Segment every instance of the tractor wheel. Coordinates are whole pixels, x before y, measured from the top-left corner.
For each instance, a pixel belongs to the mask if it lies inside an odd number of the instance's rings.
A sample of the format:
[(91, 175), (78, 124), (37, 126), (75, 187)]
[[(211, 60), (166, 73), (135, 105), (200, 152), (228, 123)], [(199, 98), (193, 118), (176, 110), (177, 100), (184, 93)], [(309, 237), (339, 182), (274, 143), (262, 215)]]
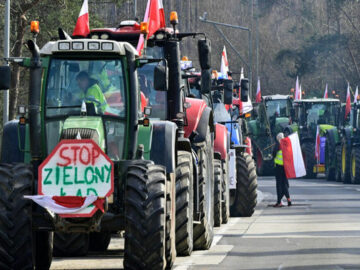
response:
[(351, 147), (344, 139), (341, 145), (341, 181), (344, 183), (351, 183), (350, 175), (351, 161), (350, 163), (351, 157)]
[(103, 252), (107, 250), (111, 240), (111, 233), (109, 232), (91, 232), (89, 236), (89, 249), (90, 251)]
[(53, 232), (45, 231), (38, 231), (33, 234), (35, 238), (36, 255), (35, 260), (35, 269), (38, 270), (46, 270), (50, 268), (52, 262), (53, 246), (53, 238), (54, 234)]
[(176, 183), (175, 177), (168, 175), (167, 180), (166, 188), (167, 186), (166, 203), (166, 232), (165, 236), (166, 242), (165, 247), (166, 265), (166, 269), (171, 269), (175, 261), (176, 255)]
[(222, 204), (221, 202), (222, 208), (222, 222), (223, 224), (227, 224), (230, 216), (230, 203), (229, 184), (228, 173), (229, 167), (228, 169), (229, 164), (227, 159), (226, 162), (224, 160), (222, 163), (223, 176), (222, 181)]
[(305, 178), (310, 179), (315, 178), (316, 176), (316, 174), (314, 172), (314, 167), (316, 163), (315, 160), (315, 147), (314, 143), (310, 142), (305, 142), (302, 147), (302, 152), (303, 154), (306, 171), (306, 175)]
[(181, 256), (187, 256), (191, 255), (193, 248), (193, 199), (194, 201), (193, 192), (193, 168), (192, 157), (191, 153), (183, 151), (179, 151), (178, 158), (178, 165), (176, 171), (176, 246), (177, 254)]
[(209, 249), (212, 243), (213, 239), (214, 213), (214, 186), (213, 177), (214, 173), (213, 166), (213, 145), (210, 131), (208, 126), (206, 141), (206, 145), (198, 149), (198, 155), (199, 160), (198, 164), (199, 193), (200, 222), (194, 225), (193, 233), (194, 245), (194, 249), (201, 250), (205, 250)]
[[(325, 148), (325, 172), (326, 180), (329, 181), (335, 181), (336, 174), (335, 173), (336, 169), (333, 165), (333, 164), (337, 164), (335, 163), (332, 164), (332, 158), (330, 158), (335, 156), (335, 150), (336, 149), (331, 149), (329, 141), (329, 137), (326, 137)], [(332, 151), (334, 154), (331, 154)]]
[[(0, 164), (0, 207), (1, 211), (0, 220), (0, 230), (1, 234), (0, 249), (0, 269), (8, 270), (17, 269), (33, 269), (35, 253), (33, 247), (33, 242), (34, 234), (32, 230), (32, 214), (31, 201), (22, 196), (32, 194), (32, 181), (33, 177), (31, 167), (24, 164)], [(48, 255), (45, 252), (44, 256)]]
[(272, 159), (271, 161), (267, 161), (263, 160), (261, 153), (257, 148), (256, 151), (256, 167), (257, 175), (262, 176), (267, 176), (274, 175), (274, 165)]
[(350, 172), (351, 178), (351, 183), (354, 184), (360, 184), (360, 147), (355, 147), (352, 149), (351, 158), (351, 174)]
[(89, 233), (72, 233), (54, 232), (54, 238), (53, 255), (56, 257), (79, 257), (87, 255), (89, 248)]
[(232, 196), (230, 212), (231, 210), (231, 216), (238, 217), (250, 217), (254, 213), (257, 202), (257, 177), (255, 167), (253, 160), (249, 154), (245, 153), (237, 153), (236, 162), (236, 173), (237, 177), (236, 190), (232, 190)]
[(165, 251), (166, 247), (166, 180), (165, 169), (161, 166), (155, 165), (150, 161), (140, 160), (129, 166), (127, 175), (125, 191), (125, 244), (124, 265), (125, 269), (165, 269), (166, 263)]
[(221, 160), (215, 159), (214, 160), (214, 226), (216, 227), (220, 227), (222, 223), (222, 207), (221, 203), (222, 199), (222, 182), (223, 178), (222, 165)]
[(335, 179), (337, 182), (341, 182), (342, 181), (341, 176), (341, 170), (342, 162), (341, 164), (342, 151), (342, 147), (339, 145), (337, 145), (335, 149), (336, 160), (335, 161), (336, 166), (335, 167)]

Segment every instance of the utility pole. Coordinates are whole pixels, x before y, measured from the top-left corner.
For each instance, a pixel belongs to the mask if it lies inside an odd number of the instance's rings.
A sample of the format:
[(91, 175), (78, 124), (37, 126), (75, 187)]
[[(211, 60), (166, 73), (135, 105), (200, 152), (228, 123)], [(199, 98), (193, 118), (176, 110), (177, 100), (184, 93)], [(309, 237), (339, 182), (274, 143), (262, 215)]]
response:
[(138, 18), (137, 17), (137, 0), (134, 0), (134, 19)]
[[(4, 58), (9, 58), (10, 37), (9, 35), (10, 33), (10, 0), (6, 0), (5, 9), (5, 14), (4, 35)], [(9, 90), (5, 90), (3, 96), (3, 124), (5, 124), (9, 119)], [(5, 64), (8, 65), (8, 63)]]
[(256, 0), (256, 78), (259, 78), (259, 11), (259, 4), (258, 0)]

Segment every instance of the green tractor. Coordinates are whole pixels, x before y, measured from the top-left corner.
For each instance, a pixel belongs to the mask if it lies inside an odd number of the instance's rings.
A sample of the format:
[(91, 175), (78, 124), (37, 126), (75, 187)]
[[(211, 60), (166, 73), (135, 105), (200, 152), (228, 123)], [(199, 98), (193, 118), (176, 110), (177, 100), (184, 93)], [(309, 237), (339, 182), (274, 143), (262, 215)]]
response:
[(292, 98), (287, 95), (272, 95), (270, 96), (264, 96), (261, 103), (255, 105), (256, 119), (253, 119), (248, 122), (250, 137), (252, 141), (254, 158), (256, 162), (257, 170), (258, 175), (269, 175), (273, 174), (274, 163), (273, 162), (273, 150), (276, 144), (276, 135), (284, 130), (290, 123), (292, 108)]
[[(325, 147), (326, 139), (325, 139), (327, 131), (337, 126), (339, 122), (339, 113), (341, 105), (340, 101), (337, 99), (315, 99), (309, 99), (297, 100), (293, 102), (294, 114), (294, 123), (285, 128), (284, 133), (286, 134), (290, 134), (297, 131), (298, 132), (307, 174), (305, 178), (312, 178), (316, 177), (317, 173), (325, 173)], [(320, 156), (317, 160), (315, 157), (315, 144), (318, 127), (319, 127), (320, 143)]]
[[(2, 233), (0, 269), (49, 269), (52, 259), (53, 238), (55, 238), (54, 253), (75, 255), (86, 253), (90, 243), (96, 243), (98, 248), (107, 249), (111, 233), (125, 231), (124, 269), (164, 269), (172, 265), (176, 255), (175, 244), (175, 175), (177, 126), (169, 121), (150, 121), (140, 108), (140, 92), (138, 86), (137, 68), (157, 60), (143, 58), (139, 60), (136, 51), (130, 43), (107, 40), (71, 39), (62, 34), (60, 40), (48, 42), (41, 50), (31, 39), (27, 44), (33, 57), (29, 58), (6, 59), (11, 62), (26, 67), (30, 72), (28, 113), (22, 106), (20, 120), (10, 122), (4, 126), (0, 168), (0, 185), (1, 207), (0, 229)], [(23, 197), (28, 196), (33, 199), (59, 201), (61, 206), (76, 203), (88, 207), (54, 213)], [(156, 90), (167, 91), (167, 75), (164, 69), (156, 68), (154, 81)], [(0, 89), (9, 89), (10, 67), (0, 67)], [(108, 71), (106, 82), (110, 82), (112, 87), (102, 90), (103, 79), (98, 77), (100, 69), (106, 65)], [(108, 167), (98, 167), (99, 155)]]

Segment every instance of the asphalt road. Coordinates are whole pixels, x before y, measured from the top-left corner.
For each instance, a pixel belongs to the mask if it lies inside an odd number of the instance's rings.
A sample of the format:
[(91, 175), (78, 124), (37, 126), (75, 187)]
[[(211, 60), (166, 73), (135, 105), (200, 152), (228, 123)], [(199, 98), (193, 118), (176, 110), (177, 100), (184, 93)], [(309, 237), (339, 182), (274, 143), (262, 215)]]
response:
[[(290, 194), (294, 203), (293, 207), (274, 208), (270, 206), (276, 200), (275, 181), (273, 177), (259, 178), (259, 194), (260, 202), (254, 215), (250, 218), (232, 218), (228, 224), (217, 229), (213, 245), (209, 251), (194, 251), (191, 257), (177, 258), (174, 269), (178, 270), (193, 269), (257, 269), (261, 270), (276, 269), (360, 269), (360, 186), (346, 185), (339, 183), (327, 182), (323, 179), (303, 180), (290, 180)], [(123, 239), (119, 238), (113, 238), (108, 252), (101, 254), (91, 254), (83, 258), (55, 258), (52, 265), (51, 269), (122, 269)]]

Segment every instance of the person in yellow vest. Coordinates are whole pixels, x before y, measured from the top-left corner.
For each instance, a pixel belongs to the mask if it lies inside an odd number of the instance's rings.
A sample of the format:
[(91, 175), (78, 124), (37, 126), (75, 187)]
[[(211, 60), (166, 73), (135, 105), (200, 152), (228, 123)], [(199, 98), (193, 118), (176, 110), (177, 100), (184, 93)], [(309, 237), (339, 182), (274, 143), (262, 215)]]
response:
[(279, 133), (276, 138), (277, 142), (276, 146), (274, 150), (275, 175), (276, 179), (277, 202), (274, 206), (275, 207), (281, 207), (283, 206), (282, 201), (283, 196), (285, 196), (287, 200), (288, 206), (291, 206), (292, 204), (289, 193), (289, 183), (285, 173), (284, 166), (283, 156), (282, 151), (280, 147), (280, 141), (284, 138), (284, 134), (283, 133)]
[(104, 113), (108, 106), (104, 95), (101, 89), (96, 80), (93, 79), (89, 77), (89, 75), (86, 71), (82, 71), (76, 76), (77, 83), (82, 92), (79, 93), (76, 97), (76, 98), (80, 100), (84, 100), (87, 103), (93, 103), (98, 112), (102, 114)]

